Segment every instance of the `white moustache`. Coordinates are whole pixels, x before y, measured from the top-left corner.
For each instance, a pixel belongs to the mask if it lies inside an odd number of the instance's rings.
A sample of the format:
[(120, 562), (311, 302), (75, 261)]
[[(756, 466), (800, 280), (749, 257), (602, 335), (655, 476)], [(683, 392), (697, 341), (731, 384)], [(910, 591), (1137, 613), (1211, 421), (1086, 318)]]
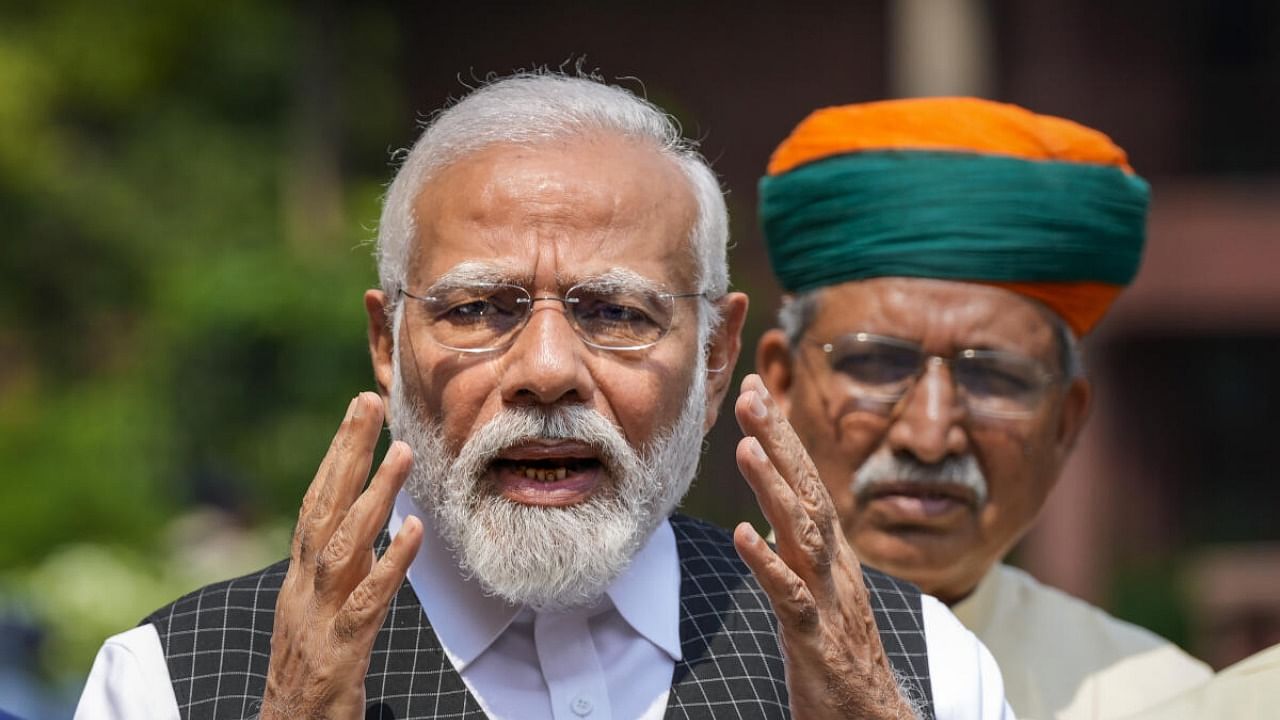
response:
[(620, 430), (598, 412), (582, 406), (568, 405), (556, 407), (530, 406), (506, 408), (490, 420), (467, 440), (457, 459), (476, 474), (507, 449), (533, 441), (558, 440), (571, 440), (590, 446), (598, 453), (607, 473), (611, 475), (622, 465), (629, 465), (638, 462), (637, 453), (626, 441)]
[(939, 463), (923, 463), (910, 456), (887, 453), (877, 453), (870, 457), (856, 472), (852, 488), (855, 497), (862, 499), (881, 485), (892, 484), (917, 483), (923, 485), (950, 485), (963, 487), (973, 491), (976, 506), (981, 508), (988, 498), (988, 486), (984, 475), (975, 458), (970, 454), (959, 456), (949, 456)]

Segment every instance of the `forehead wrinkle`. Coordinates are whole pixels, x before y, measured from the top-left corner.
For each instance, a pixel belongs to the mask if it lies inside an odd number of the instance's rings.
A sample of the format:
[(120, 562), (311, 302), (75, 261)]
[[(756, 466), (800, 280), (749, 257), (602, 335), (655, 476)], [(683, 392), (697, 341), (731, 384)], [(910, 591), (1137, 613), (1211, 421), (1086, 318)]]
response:
[[(1026, 340), (1035, 335), (1037, 329), (1018, 320), (1019, 311), (1011, 308), (987, 308), (974, 304), (938, 301), (924, 317), (924, 322), (918, 327), (921, 332), (916, 340), (931, 350), (950, 352), (966, 349), (992, 349), (1025, 353), (1028, 344)], [(1033, 318), (1026, 318), (1034, 324), (1040, 321), (1038, 315)]]
[(532, 153), (514, 152), (504, 173), (487, 178), (475, 196), (476, 202), (466, 220), (478, 226), (498, 225), (513, 226), (529, 232), (560, 228), (578, 229), (612, 225), (623, 219), (634, 223), (634, 215), (643, 214), (644, 208), (627, 207), (634, 204), (635, 183), (633, 179), (605, 184), (591, 182), (537, 165), (530, 167), (521, 161), (528, 155), (535, 155), (544, 150), (540, 148)]
[(988, 303), (957, 303), (938, 298), (938, 311), (931, 324), (931, 333), (946, 339), (949, 344), (948, 350), (973, 349), (989, 349), (1015, 352), (1019, 354), (1040, 356), (1052, 351), (1053, 335), (1050, 321), (1032, 301), (1015, 296)]
[(823, 294), (818, 322), (837, 333), (863, 331), (896, 337), (918, 343), (930, 352), (949, 353), (964, 349), (993, 349), (1042, 355), (1052, 352), (1053, 336), (1051, 321), (1035, 302), (978, 284), (949, 283), (942, 287), (923, 282), (906, 282), (896, 278), (889, 281), (866, 280), (854, 283), (855, 293)]
[[(663, 292), (667, 289), (661, 284), (633, 270), (623, 267), (613, 267), (601, 273), (581, 274), (557, 270), (554, 274), (556, 284), (561, 287), (578, 286), (595, 291), (610, 292)], [(514, 268), (506, 264), (469, 260), (457, 264), (440, 275), (433, 284), (434, 288), (489, 284), (527, 285), (535, 273)]]
[[(522, 219), (513, 225), (500, 222), (473, 225), (470, 231), (458, 234), (469, 236), (472, 246), (489, 256), (499, 258), (513, 257), (528, 258), (519, 262), (533, 268), (527, 274), (536, 275), (537, 266), (552, 260), (559, 268), (581, 266), (581, 260), (574, 261), (570, 258), (597, 258), (604, 261), (620, 256), (647, 255), (647, 260), (659, 260), (664, 268), (679, 269), (695, 258), (688, 242), (680, 243), (678, 247), (658, 249), (654, 247), (655, 231), (661, 227), (661, 218), (650, 217), (646, 223), (599, 225), (587, 222), (580, 228), (567, 224), (551, 222), (526, 222)], [(571, 280), (575, 271), (561, 269), (556, 272), (557, 280)], [(636, 272), (631, 280), (643, 282), (648, 279)], [(632, 252), (637, 248), (654, 248), (646, 253)], [(615, 267), (600, 276), (605, 278)]]

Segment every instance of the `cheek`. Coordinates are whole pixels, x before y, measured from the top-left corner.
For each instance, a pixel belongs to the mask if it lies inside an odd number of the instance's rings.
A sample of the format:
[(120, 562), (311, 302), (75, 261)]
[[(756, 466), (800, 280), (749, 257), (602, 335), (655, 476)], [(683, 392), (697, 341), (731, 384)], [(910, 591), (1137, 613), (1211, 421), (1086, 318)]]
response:
[(592, 404), (593, 408), (620, 428), (624, 437), (633, 448), (644, 447), (658, 434), (676, 422), (683, 407), (689, 385), (687, 376), (676, 378), (653, 372), (633, 372), (615, 371), (600, 377), (597, 383), (598, 396)]
[(791, 407), (789, 419), (813, 461), (843, 520), (856, 511), (851, 486), (856, 470), (883, 442), (887, 427), (884, 419), (867, 413), (857, 412), (833, 416), (815, 396), (806, 397), (797, 392)]
[[(496, 402), (497, 395), (492, 378), (479, 378), (462, 375), (445, 385), (439, 394), (440, 402), (431, 408), (442, 424), (448, 445), (455, 450), (462, 447), (468, 438), (483, 426), (499, 412), (500, 403)], [(492, 373), (482, 373), (488, 377)]]
[(990, 500), (982, 514), (982, 523), (1002, 535), (1019, 532), (1034, 520), (1053, 486), (1053, 473), (1051, 468), (1046, 466), (1047, 444), (1045, 439), (1014, 431), (983, 430), (973, 433), (975, 451), (987, 480)]
[(498, 387), (499, 370), (495, 361), (470, 358), (433, 358), (419, 357), (418, 373), (408, 364), (402, 368), (408, 397), (418, 403), (424, 416), (422, 420), (439, 422), (442, 427), (447, 447), (454, 451), (460, 449), (473, 432), (482, 426), (497, 413), (500, 402)]

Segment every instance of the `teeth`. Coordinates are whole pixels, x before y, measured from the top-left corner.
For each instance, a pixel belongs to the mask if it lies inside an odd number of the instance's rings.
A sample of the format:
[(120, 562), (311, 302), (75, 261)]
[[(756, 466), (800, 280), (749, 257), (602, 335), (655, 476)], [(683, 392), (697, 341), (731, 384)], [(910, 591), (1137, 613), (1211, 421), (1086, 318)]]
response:
[(565, 467), (549, 468), (539, 468), (525, 466), (517, 468), (517, 472), (529, 479), (541, 482), (551, 482), (560, 480), (564, 480), (567, 476), (567, 470)]

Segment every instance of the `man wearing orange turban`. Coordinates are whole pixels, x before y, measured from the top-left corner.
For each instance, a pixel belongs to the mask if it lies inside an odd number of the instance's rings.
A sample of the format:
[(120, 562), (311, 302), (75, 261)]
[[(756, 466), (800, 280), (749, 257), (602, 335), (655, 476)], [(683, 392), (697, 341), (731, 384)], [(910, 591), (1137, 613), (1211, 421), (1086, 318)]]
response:
[(1124, 152), (1101, 133), (1063, 119), (1038, 115), (1018, 107), (969, 98), (939, 98), (880, 102), (823, 109), (806, 118), (776, 150), (760, 187), (762, 224), (773, 270), (791, 297), (780, 313), (781, 328), (767, 332), (757, 348), (757, 369), (809, 450), (834, 501), (846, 535), (864, 562), (911, 581), (944, 601), (991, 650), (1001, 667), (1012, 709), (1023, 718), (1111, 718), (1142, 710), (1205, 680), (1209, 668), (1163, 639), (1060, 592), (1001, 562), (1039, 513), (1087, 417), (1091, 387), (1082, 372), (1075, 341), (1093, 327), (1138, 269), (1145, 235), (1148, 186), (1129, 166)]

